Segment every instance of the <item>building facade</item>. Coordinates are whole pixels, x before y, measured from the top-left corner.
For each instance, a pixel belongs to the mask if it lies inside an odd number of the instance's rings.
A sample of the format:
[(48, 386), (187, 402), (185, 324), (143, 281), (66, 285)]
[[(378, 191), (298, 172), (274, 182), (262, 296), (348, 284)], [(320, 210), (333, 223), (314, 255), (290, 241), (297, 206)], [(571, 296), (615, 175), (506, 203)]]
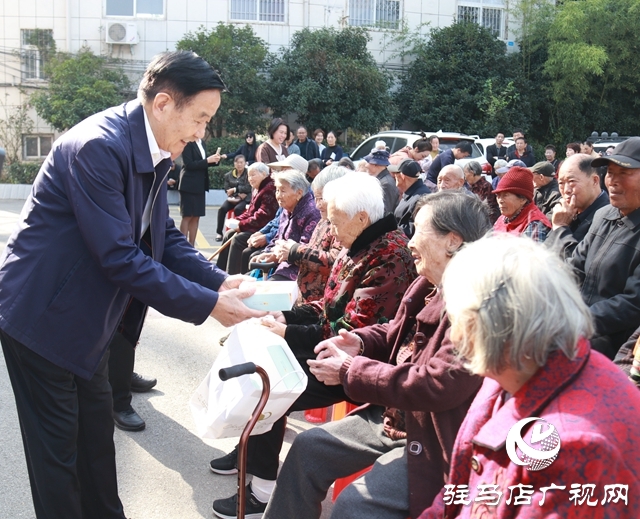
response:
[[(34, 90), (47, 86), (43, 72), (42, 40), (54, 39), (57, 50), (75, 53), (85, 45), (95, 53), (125, 60), (128, 71), (134, 76), (141, 73), (155, 54), (172, 49), (185, 34), (204, 27), (208, 29), (220, 23), (250, 24), (257, 35), (267, 42), (272, 53), (288, 45), (293, 33), (305, 28), (361, 26), (369, 28), (372, 39), (368, 47), (380, 65), (390, 67), (399, 66), (392, 59), (393, 50), (388, 43), (403, 26), (413, 31), (427, 32), (430, 28), (450, 25), (456, 19), (465, 19), (492, 28), (500, 38), (508, 40), (507, 0), (88, 0), (3, 0), (0, 4), (0, 42), (3, 57), (0, 72), (0, 119), (7, 120), (8, 114), (22, 104)], [(22, 136), (22, 158), (37, 160), (46, 156), (56, 135), (50, 127), (31, 110), (29, 114), (33, 122), (33, 129)]]

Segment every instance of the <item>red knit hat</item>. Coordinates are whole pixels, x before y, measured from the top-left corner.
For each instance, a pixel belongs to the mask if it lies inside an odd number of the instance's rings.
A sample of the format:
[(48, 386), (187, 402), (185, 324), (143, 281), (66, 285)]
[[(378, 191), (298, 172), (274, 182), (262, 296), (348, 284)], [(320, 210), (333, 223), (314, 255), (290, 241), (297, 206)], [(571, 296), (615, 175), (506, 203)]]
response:
[(534, 192), (533, 175), (528, 168), (515, 166), (509, 169), (507, 173), (501, 178), (496, 189), (492, 193), (509, 192), (523, 196), (530, 202), (533, 200)]

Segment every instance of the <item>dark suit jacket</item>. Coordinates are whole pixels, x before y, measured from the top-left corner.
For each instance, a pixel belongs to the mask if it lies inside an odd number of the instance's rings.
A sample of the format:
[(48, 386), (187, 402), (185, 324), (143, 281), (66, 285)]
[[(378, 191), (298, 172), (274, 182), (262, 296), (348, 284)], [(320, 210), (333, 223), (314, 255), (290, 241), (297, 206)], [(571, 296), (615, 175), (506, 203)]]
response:
[(200, 194), (209, 190), (209, 184), (208, 167), (211, 165), (202, 156), (196, 142), (189, 142), (182, 153), (183, 165), (180, 174), (180, 178), (177, 190), (189, 193)]
[[(10, 239), (0, 263), (0, 328), (31, 350), (57, 365), (87, 379), (91, 378), (99, 364), (132, 296), (166, 315), (196, 324), (203, 323), (217, 303), (217, 292), (226, 275), (204, 259), (185, 239), (168, 215), (166, 177), (172, 160), (166, 158), (154, 168), (147, 138), (142, 107), (136, 100), (97, 114), (80, 123), (58, 139), (39, 172), (19, 224)], [(153, 200), (147, 234), (151, 248), (148, 255), (141, 250), (143, 212), (149, 196)]]
[(502, 145), (498, 151), (496, 144), (493, 144), (486, 147), (486, 154), (488, 162), (494, 167), (496, 160), (501, 159), (507, 160), (507, 147)]

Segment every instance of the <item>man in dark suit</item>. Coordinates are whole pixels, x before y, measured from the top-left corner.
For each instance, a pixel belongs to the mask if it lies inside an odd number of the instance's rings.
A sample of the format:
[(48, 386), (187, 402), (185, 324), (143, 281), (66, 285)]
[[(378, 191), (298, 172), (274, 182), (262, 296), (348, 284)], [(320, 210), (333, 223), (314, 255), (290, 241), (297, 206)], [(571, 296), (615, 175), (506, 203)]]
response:
[(206, 125), (218, 109), (224, 84), (210, 65), (192, 52), (172, 52), (158, 55), (146, 69), (136, 100), (94, 115), (65, 133), (55, 144), (37, 176), (19, 222), (0, 260), (0, 338), (15, 397), (24, 444), (36, 516), (40, 519), (125, 518), (117, 490), (111, 390), (107, 377), (108, 345), (121, 321), (139, 333), (148, 304), (168, 316), (200, 325), (210, 315), (228, 327), (248, 317), (265, 314), (248, 309), (241, 300), (254, 290), (238, 288), (241, 277), (229, 277), (206, 260), (188, 243), (168, 216), (166, 179), (172, 162), (189, 142), (203, 137)]
[(297, 130), (297, 139), (295, 143), (298, 147), (300, 151), (300, 155), (308, 161), (316, 158), (320, 158), (320, 154), (318, 145), (314, 140), (308, 139), (308, 134), (307, 130), (304, 126), (300, 126)]
[(550, 219), (552, 223), (552, 230), (548, 235), (544, 245), (561, 250), (565, 257), (570, 257), (579, 242), (583, 240), (587, 233), (597, 210), (609, 204), (609, 198), (606, 192), (600, 188), (600, 179), (597, 169), (591, 166), (592, 157), (585, 154), (576, 154), (569, 157), (562, 163), (558, 176), (559, 189), (562, 196), (559, 203), (554, 206)]
[(493, 168), (495, 164), (496, 160), (503, 159), (507, 159), (507, 147), (502, 145), (505, 137), (503, 133), (499, 132), (495, 138), (495, 144), (487, 146), (486, 153), (487, 159)]

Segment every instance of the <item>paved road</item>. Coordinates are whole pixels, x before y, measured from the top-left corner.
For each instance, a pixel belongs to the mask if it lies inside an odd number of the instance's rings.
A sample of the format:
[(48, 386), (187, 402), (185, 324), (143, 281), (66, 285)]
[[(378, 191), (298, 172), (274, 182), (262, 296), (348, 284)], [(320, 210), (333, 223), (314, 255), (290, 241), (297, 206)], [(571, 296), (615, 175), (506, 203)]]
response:
[[(146, 421), (148, 427), (142, 432), (124, 432), (116, 429), (115, 436), (120, 494), (127, 517), (134, 519), (194, 519), (212, 517), (211, 504), (213, 499), (230, 496), (236, 489), (236, 477), (214, 475), (208, 468), (209, 459), (227, 452), (236, 444), (234, 439), (204, 441), (196, 436), (188, 405), (191, 394), (209, 370), (220, 348), (217, 340), (228, 331), (212, 319), (197, 327), (165, 316), (151, 309), (137, 350), (136, 371), (159, 378), (155, 390), (145, 394), (134, 394), (133, 406)], [(15, 406), (4, 360), (0, 354), (0, 465), (4, 474), (0, 479), (0, 519), (32, 519), (34, 515)], [(4, 247), (22, 207), (23, 201), (0, 200), (0, 250)], [(217, 208), (208, 207), (207, 216), (201, 220), (202, 234), (209, 245), (197, 243), (207, 257), (215, 248), (215, 221)], [(299, 412), (289, 419), (284, 455), (296, 433), (310, 427), (302, 418)], [(179, 222), (178, 207), (171, 206), (171, 214)], [(328, 518), (331, 506), (327, 499), (323, 517)]]

